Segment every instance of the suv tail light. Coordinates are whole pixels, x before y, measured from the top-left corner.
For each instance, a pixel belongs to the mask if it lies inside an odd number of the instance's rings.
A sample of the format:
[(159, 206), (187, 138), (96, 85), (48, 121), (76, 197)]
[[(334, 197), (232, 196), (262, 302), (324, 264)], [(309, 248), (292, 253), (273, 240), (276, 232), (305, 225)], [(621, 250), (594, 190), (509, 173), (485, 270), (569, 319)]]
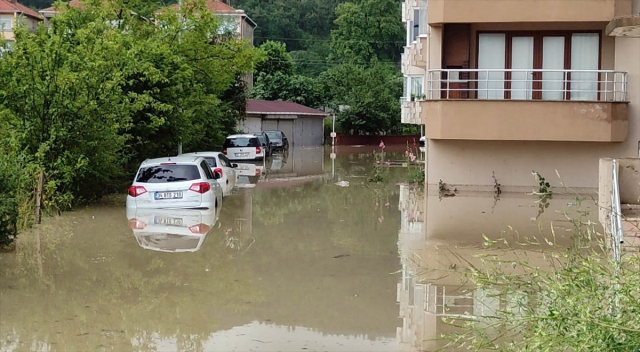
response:
[(257, 176), (261, 175), (261, 170), (257, 168), (256, 169), (255, 175)]
[(256, 154), (260, 154), (262, 153), (262, 149), (260, 147), (256, 147)]
[(139, 220), (134, 218), (134, 219), (129, 220), (129, 227), (132, 229), (137, 230), (141, 230), (143, 229), (148, 225), (142, 221)]
[(196, 183), (192, 184), (189, 190), (199, 193), (203, 194), (209, 191), (211, 188), (210, 184), (207, 182), (199, 182), (201, 183)]
[(136, 197), (141, 195), (148, 192), (147, 191), (143, 186), (131, 186), (128, 190), (128, 195), (132, 197)]
[(222, 168), (215, 168), (213, 171), (215, 176), (215, 173), (219, 173), (221, 177), (223, 175), (223, 171)]
[(227, 148), (223, 148), (222, 151), (223, 154), (226, 155), (227, 155)]
[(201, 223), (200, 224), (189, 227), (189, 231), (192, 233), (197, 234), (205, 234), (209, 232), (210, 228), (211, 227), (205, 224)]

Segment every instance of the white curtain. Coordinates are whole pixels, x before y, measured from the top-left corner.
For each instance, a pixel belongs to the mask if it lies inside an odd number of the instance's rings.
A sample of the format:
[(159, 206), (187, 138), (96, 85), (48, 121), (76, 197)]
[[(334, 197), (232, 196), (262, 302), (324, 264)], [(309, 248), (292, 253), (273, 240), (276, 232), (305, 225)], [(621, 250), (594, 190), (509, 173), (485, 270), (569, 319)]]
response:
[[(571, 50), (571, 70), (598, 70), (599, 52), (599, 33), (578, 33), (572, 35)], [(598, 72), (571, 72), (571, 100), (597, 100), (598, 96)]]
[[(505, 66), (505, 34), (501, 33), (484, 33), (479, 35), (479, 39), (478, 46), (479, 50), (478, 59), (478, 67), (480, 70), (485, 69), (500, 69), (504, 70)], [(478, 99), (504, 99), (504, 71), (500, 72), (478, 72)]]
[[(542, 68), (545, 70), (564, 70), (565, 37), (545, 37), (543, 39), (543, 55)], [(564, 95), (565, 83), (564, 81), (565, 77), (563, 72), (543, 72), (542, 79), (542, 100), (564, 100)]]
[(423, 77), (421, 76), (413, 76), (415, 77), (411, 77), (411, 94), (417, 97), (418, 97), (424, 94), (423, 85)]
[[(512, 37), (512, 56), (511, 69), (518, 69), (533, 70), (533, 63), (534, 37)], [(521, 71), (517, 72), (512, 72), (511, 77), (511, 99), (532, 99), (532, 71)]]

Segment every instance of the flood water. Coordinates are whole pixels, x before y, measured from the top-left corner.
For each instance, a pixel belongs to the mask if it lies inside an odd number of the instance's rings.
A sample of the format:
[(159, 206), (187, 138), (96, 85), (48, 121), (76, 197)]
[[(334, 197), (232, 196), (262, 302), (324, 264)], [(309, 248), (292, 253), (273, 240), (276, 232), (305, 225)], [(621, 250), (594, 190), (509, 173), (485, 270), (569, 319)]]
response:
[[(479, 307), (491, 306), (481, 293), (462, 293), (459, 282), (450, 277), (417, 276), (421, 266), (452, 268), (463, 266), (451, 253), (469, 257), (482, 251), (482, 233), (501, 237), (511, 226), (522, 234), (535, 234), (553, 222), (560, 238), (569, 236), (570, 225), (561, 211), (576, 211), (570, 197), (554, 199), (542, 213), (534, 198), (524, 195), (504, 195), (496, 201), (492, 194), (462, 194), (445, 200), (406, 184), (407, 169), (393, 168), (385, 184), (367, 184), (366, 177), (374, 167), (370, 147), (337, 149), (335, 161), (327, 149), (296, 149), (257, 168), (251, 167), (235, 194), (225, 199), (221, 208), (213, 211), (152, 212), (145, 214), (126, 213), (123, 196), (113, 201), (46, 219), (41, 227), (20, 235), (15, 253), (0, 253), (0, 351), (431, 351), (443, 343), (430, 341), (448, 330), (441, 320), (442, 315), (466, 312), (481, 314)], [(391, 161), (404, 159), (404, 146), (387, 154)], [(348, 188), (335, 184), (347, 180)], [(445, 304), (455, 310), (444, 310)]]

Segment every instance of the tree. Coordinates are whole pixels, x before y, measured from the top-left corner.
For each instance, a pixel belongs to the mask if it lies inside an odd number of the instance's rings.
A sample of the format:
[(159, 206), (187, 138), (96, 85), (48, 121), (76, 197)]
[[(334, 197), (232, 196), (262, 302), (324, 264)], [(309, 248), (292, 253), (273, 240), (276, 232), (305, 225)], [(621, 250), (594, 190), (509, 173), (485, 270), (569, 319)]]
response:
[(339, 111), (337, 119), (343, 133), (369, 133), (373, 134), (387, 132), (398, 126), (400, 122), (398, 118), (400, 114), (399, 98), (402, 94), (402, 77), (399, 71), (393, 66), (385, 63), (373, 62), (370, 66), (352, 65), (347, 64), (334, 67), (323, 74), (320, 79), (323, 85), (323, 90), (330, 106)]
[(320, 107), (324, 101), (318, 84), (314, 78), (298, 75), (294, 73), (296, 69), (291, 56), (286, 50), (284, 43), (268, 41), (259, 48), (266, 54), (266, 59), (258, 64), (256, 68), (257, 76), (256, 82), (251, 93), (252, 97), (258, 99), (292, 101), (306, 106), (315, 107)]
[[(108, 4), (95, 0), (84, 2), (82, 8), (69, 8), (63, 5), (48, 29), (40, 27), (35, 34), (22, 27), (16, 30), (16, 42), (0, 61), (0, 125), (3, 129), (0, 138), (9, 142), (0, 145), (0, 151), (25, 162), (24, 169), (30, 172), (44, 171), (47, 182), (45, 189), (45, 205), (68, 207), (80, 200), (90, 200), (112, 191), (121, 190), (121, 181), (128, 182), (132, 176), (126, 170), (145, 158), (175, 154), (177, 142), (182, 141), (186, 148), (221, 145), (225, 133), (235, 130), (233, 119), (238, 120), (242, 116), (232, 116), (234, 104), (224, 96), (237, 82), (237, 77), (252, 71), (261, 54), (244, 42), (217, 34), (218, 18), (205, 8), (202, 1), (186, 2), (180, 20), (177, 14), (169, 9), (156, 16), (160, 27), (141, 17), (134, 11), (143, 1)], [(28, 174), (26, 179), (33, 179), (35, 174)]]
[(288, 76), (292, 75), (294, 72), (294, 64), (291, 55), (287, 52), (285, 43), (274, 41), (268, 41), (259, 47), (265, 56), (264, 60), (256, 64), (255, 73), (259, 75), (260, 74), (270, 75), (278, 72)]
[(359, 0), (359, 1), (340, 4), (336, 10), (337, 17), (335, 21), (337, 28), (331, 32), (331, 54), (330, 58), (341, 63), (348, 63), (365, 64), (375, 58), (379, 60), (396, 62), (400, 57), (405, 32), (399, 19), (401, 16), (399, 3), (393, 0)]

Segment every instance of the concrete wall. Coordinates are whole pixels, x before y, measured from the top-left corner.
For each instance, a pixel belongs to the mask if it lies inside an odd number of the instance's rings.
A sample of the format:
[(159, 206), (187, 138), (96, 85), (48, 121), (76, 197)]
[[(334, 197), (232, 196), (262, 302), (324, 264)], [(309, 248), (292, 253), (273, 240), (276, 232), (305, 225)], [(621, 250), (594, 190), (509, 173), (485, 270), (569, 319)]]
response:
[(238, 128), (239, 130), (246, 133), (262, 131), (262, 119), (259, 117), (254, 117), (250, 116), (246, 118), (239, 121)]
[(507, 22), (576, 22), (580, 21), (607, 22), (617, 16), (631, 15), (631, 0), (521, 0), (515, 1), (493, 0), (472, 0), (468, 1), (456, 0), (429, 0), (429, 24), (458, 23), (484, 23)]
[(621, 142), (626, 140), (628, 128), (628, 104), (624, 102), (620, 103), (572, 101), (493, 100), (465, 99), (467, 100), (429, 100), (420, 102), (422, 121), (425, 121), (427, 138), (438, 139), (488, 140), (543, 141), (580, 141), (603, 142)]

